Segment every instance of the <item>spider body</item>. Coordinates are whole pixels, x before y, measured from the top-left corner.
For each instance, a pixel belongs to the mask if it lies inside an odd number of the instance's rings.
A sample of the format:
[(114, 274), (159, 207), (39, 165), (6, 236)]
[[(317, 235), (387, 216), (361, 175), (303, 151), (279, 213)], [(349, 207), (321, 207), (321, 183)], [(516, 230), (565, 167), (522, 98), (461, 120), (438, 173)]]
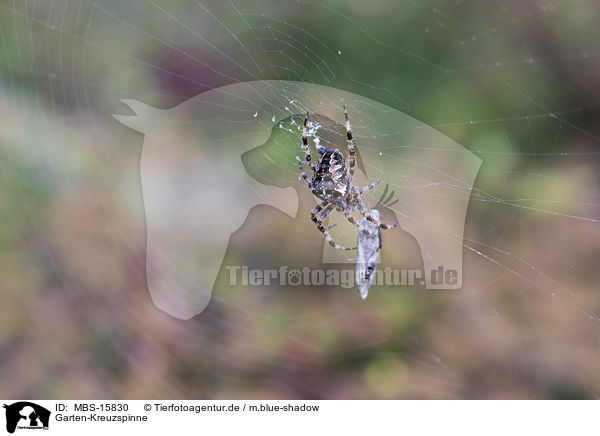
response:
[(346, 209), (350, 195), (350, 171), (345, 159), (341, 152), (336, 148), (332, 150), (325, 150), (320, 159), (312, 178), (312, 191), (315, 196), (334, 205), (338, 211)]
[(312, 161), (306, 133), (309, 113), (307, 111), (303, 125), (302, 144), (306, 157), (306, 162), (313, 172), (312, 180), (309, 180), (303, 168), (301, 159), (297, 156), (300, 172), (300, 177), (304, 179), (313, 194), (322, 201), (311, 211), (311, 219), (332, 247), (342, 250), (353, 250), (357, 247), (349, 248), (338, 245), (326, 230), (334, 226), (324, 227), (322, 223), (334, 208), (341, 213), (364, 234), (371, 235), (371, 231), (357, 222), (351, 214), (356, 208), (363, 217), (375, 224), (379, 228), (387, 229), (396, 227), (398, 223), (388, 225), (373, 217), (365, 207), (360, 196), (364, 192), (372, 188), (382, 181), (378, 180), (361, 189), (351, 184), (356, 160), (352, 132), (346, 108), (344, 105), (344, 112), (346, 127), (349, 165), (343, 155), (337, 148), (329, 150), (324, 147), (319, 147), (320, 159), (316, 166)]

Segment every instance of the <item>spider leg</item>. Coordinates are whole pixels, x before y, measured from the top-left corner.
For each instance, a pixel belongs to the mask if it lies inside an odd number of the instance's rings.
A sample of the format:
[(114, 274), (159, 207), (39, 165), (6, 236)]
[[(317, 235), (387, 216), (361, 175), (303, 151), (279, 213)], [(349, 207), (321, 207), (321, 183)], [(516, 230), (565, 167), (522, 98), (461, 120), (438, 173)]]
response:
[(318, 219), (320, 222), (324, 221), (327, 217), (332, 211), (333, 209), (333, 205), (329, 204), (328, 206), (324, 208), (322, 212), (318, 215)]
[(347, 140), (349, 156), (349, 164), (350, 178), (352, 178), (354, 173), (355, 163), (356, 160), (355, 155), (355, 151), (354, 144), (351, 127), (347, 111), (345, 104), (343, 107), (345, 119), (346, 127)]
[(354, 225), (361, 231), (365, 234), (368, 235), (372, 235), (372, 233), (371, 232), (367, 230), (358, 223), (350, 213), (350, 212), (346, 210), (344, 211), (343, 212), (344, 216), (348, 219), (348, 221)]
[(301, 172), (300, 177), (304, 179), (307, 183), (311, 191), (313, 190), (313, 186), (311, 182), (308, 178), (303, 168), (302, 163), (299, 157), (297, 155), (296, 158), (298, 162), (299, 168)]
[(370, 216), (369, 212), (364, 205), (360, 196), (360, 192), (355, 188), (355, 195), (356, 203), (358, 206), (359, 211), (362, 216), (366, 218), (373, 223), (378, 225), (378, 227), (385, 229), (390, 229), (394, 228), (400, 224), (397, 222), (392, 225), (390, 225), (374, 219)]
[(371, 189), (381, 182), (383, 180), (378, 180), (358, 190), (358, 192), (357, 192), (359, 195), (366, 191)]
[(312, 163), (311, 158), (310, 151), (307, 138), (306, 135), (308, 118), (309, 114), (307, 110), (303, 125), (302, 142), (303, 148), (305, 152), (306, 156), (306, 159), (307, 163), (312, 170), (315, 171), (315, 165)]
[[(328, 206), (324, 208), (322, 212), (318, 214), (317, 219), (317, 223), (322, 223), (328, 216), (331, 212), (332, 212), (333, 208), (330, 204)], [(323, 228), (326, 230), (330, 228), (335, 226), (335, 224)]]
[[(332, 206), (325, 201), (315, 207), (311, 213), (311, 218), (319, 230), (323, 235), (329, 244), (333, 247), (340, 250), (345, 250), (347, 251), (356, 249), (356, 247), (350, 248), (341, 246), (337, 244), (329, 234), (326, 229), (322, 224), (322, 222), (332, 210)], [(317, 219), (317, 214), (322, 211), (324, 212), (320, 214)], [(323, 210), (324, 206), (326, 208)]]

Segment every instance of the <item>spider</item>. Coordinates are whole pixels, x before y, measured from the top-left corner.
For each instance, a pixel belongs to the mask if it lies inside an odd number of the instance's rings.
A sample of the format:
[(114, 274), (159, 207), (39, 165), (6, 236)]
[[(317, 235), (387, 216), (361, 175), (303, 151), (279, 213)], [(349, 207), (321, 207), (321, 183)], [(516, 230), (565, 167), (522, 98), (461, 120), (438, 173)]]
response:
[(381, 180), (376, 181), (365, 187), (360, 189), (352, 184), (355, 164), (355, 152), (352, 134), (346, 106), (343, 106), (349, 159), (349, 166), (340, 151), (336, 148), (329, 150), (323, 146), (318, 147), (318, 151), (321, 155), (319, 162), (316, 166), (311, 160), (310, 150), (306, 135), (309, 112), (307, 112), (304, 120), (302, 136), (302, 146), (306, 155), (306, 162), (313, 172), (311, 182), (305, 172), (300, 157), (296, 157), (301, 172), (300, 177), (305, 180), (313, 194), (322, 201), (311, 211), (311, 219), (330, 245), (339, 250), (353, 250), (357, 247), (348, 248), (338, 245), (327, 231), (336, 224), (326, 227), (321, 224), (334, 208), (343, 214), (349, 221), (365, 234), (372, 234), (369, 230), (363, 227), (352, 217), (351, 212), (357, 208), (362, 216), (383, 229), (390, 229), (397, 226), (398, 222), (392, 225), (386, 224), (377, 219), (373, 218), (365, 207), (360, 196), (364, 192), (376, 186)]

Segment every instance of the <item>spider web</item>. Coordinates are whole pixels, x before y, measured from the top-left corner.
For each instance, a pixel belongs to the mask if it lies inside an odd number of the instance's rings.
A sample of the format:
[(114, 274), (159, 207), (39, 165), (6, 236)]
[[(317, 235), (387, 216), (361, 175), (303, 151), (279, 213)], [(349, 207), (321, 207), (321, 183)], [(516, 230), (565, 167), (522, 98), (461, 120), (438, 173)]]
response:
[[(598, 397), (600, 385), (597, 379), (599, 303), (597, 292), (598, 192), (597, 68), (599, 55), (597, 26), (581, 12), (595, 7), (585, 2), (498, 2), (487, 11), (474, 2), (443, 3), (410, 1), (364, 4), (296, 1), (249, 4), (240, 2), (90, 1), (15, 2), (0, 1), (1, 94), (9, 123), (2, 129), (3, 139), (20, 147), (7, 148), (3, 171), (15, 193), (8, 202), (13, 220), (25, 216), (37, 235), (29, 250), (65, 253), (51, 261), (43, 257), (38, 288), (79, 286), (87, 292), (66, 291), (67, 298), (55, 303), (86, 313), (75, 301), (88, 300), (97, 323), (135, 331), (143, 343), (159, 342), (161, 351), (174, 346), (181, 366), (204, 362), (197, 377), (210, 377), (208, 391), (215, 395), (231, 395), (233, 382), (247, 382), (260, 373), (252, 392), (266, 391), (270, 396), (479, 398)], [(155, 107), (169, 108), (207, 90), (231, 84), (264, 79), (307, 82), (346, 90), (402, 111), (455, 140), (484, 161), (470, 198), (463, 242), (463, 286), (461, 291), (374, 290), (365, 304), (344, 291), (294, 293), (291, 300), (216, 286), (212, 307), (192, 324), (172, 326), (170, 321), (140, 315), (145, 295), (141, 290), (135, 300), (123, 303), (123, 291), (144, 286), (126, 279), (112, 280), (113, 272), (143, 256), (144, 216), (137, 174), (142, 141), (116, 125), (109, 115), (125, 111), (119, 100), (133, 97)], [(256, 178), (297, 177), (296, 167), (278, 168), (268, 150), (247, 158), (249, 171)], [(96, 246), (86, 239), (61, 242), (49, 233), (67, 234), (70, 222), (82, 222), (80, 232), (105, 241), (97, 257), (77, 256)], [(297, 135), (299, 121), (293, 112), (273, 133), (290, 155), (302, 155), (298, 140), (284, 139), (285, 133)], [(62, 222), (56, 216), (49, 224), (32, 218), (37, 207), (48, 205), (71, 208)], [(156, 391), (190, 395), (183, 382), (174, 376)], [(385, 181), (391, 169), (383, 159), (366, 170)], [(410, 264), (421, 253), (408, 236), (404, 260)], [(311, 145), (340, 143), (319, 137), (324, 130), (337, 135), (337, 126), (318, 129)], [(15, 169), (36, 174), (32, 181), (14, 186)], [(353, 127), (369, 129), (368, 119), (350, 114)], [(264, 234), (280, 237), (281, 229), (257, 222)], [(168, 325), (173, 336), (156, 337), (138, 330), (157, 331)], [(400, 201), (387, 206), (399, 216), (403, 214), (401, 192), (395, 190)], [(381, 198), (385, 184), (366, 198), (374, 205)], [(411, 180), (410, 189), (421, 190), (428, 180)], [(369, 147), (369, 136), (357, 137), (358, 149)], [(111, 218), (110, 225), (101, 225), (103, 213)], [(390, 142), (389, 151), (407, 146)], [(114, 301), (121, 301), (119, 312), (113, 312)], [(287, 239), (302, 246), (302, 237)], [(372, 138), (385, 139), (375, 130)], [(411, 134), (399, 128), (396, 135)]]

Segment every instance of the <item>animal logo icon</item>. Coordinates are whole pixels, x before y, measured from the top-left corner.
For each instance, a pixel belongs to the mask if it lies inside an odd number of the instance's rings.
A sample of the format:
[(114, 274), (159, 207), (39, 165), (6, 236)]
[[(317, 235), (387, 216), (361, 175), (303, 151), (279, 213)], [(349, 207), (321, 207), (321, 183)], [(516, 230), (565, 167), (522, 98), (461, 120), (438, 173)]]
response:
[[(399, 226), (415, 238), (421, 250), (425, 285), (429, 289), (459, 289), (462, 285), (462, 258), (464, 225), (472, 187), (481, 163), (479, 158), (448, 137), (404, 113), (376, 101), (336, 88), (293, 81), (258, 81), (232, 84), (202, 93), (170, 109), (157, 109), (135, 100), (122, 100), (135, 114), (113, 116), (123, 124), (145, 135), (140, 164), (141, 180), (147, 227), (146, 275), (149, 291), (156, 306), (177, 318), (188, 319), (201, 312), (207, 305), (231, 235), (243, 224), (253, 206), (266, 205), (294, 219), (298, 211), (298, 193), (290, 186), (278, 186), (261, 183), (247, 173), (239, 156), (266, 143), (274, 127), (284, 120), (307, 112), (334, 120), (344, 119), (342, 102), (353, 115), (354, 137), (361, 143), (360, 157), (371, 178), (384, 179), (400, 200), (393, 206)], [(354, 261), (325, 243), (322, 258), (324, 264)], [(439, 268), (458, 272), (451, 283), (440, 283), (431, 279)], [(297, 166), (297, 161), (290, 165), (290, 174)], [(352, 240), (356, 238), (355, 228), (350, 234)]]
[(30, 429), (48, 429), (51, 412), (45, 408), (34, 403), (25, 401), (21, 401), (8, 405), (4, 405), (6, 418), (6, 430), (10, 433), (14, 433), (17, 428)]

